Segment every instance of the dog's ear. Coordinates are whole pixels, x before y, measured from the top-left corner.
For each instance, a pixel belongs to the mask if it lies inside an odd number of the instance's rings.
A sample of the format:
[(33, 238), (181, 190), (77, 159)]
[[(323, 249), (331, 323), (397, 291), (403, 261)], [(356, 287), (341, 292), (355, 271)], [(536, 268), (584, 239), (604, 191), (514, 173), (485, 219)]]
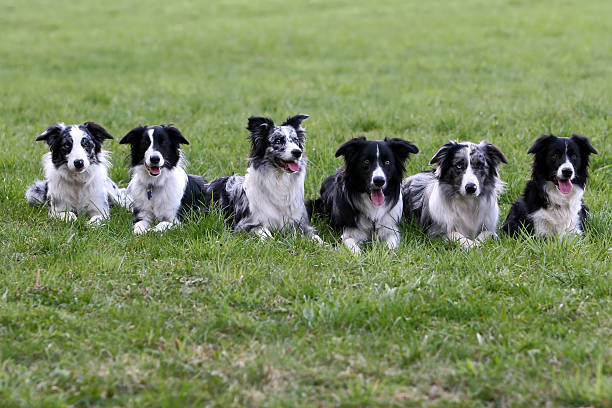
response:
[(507, 163), (507, 159), (501, 150), (497, 147), (489, 142), (484, 141), (479, 144), (484, 148), (494, 167), (497, 167), (501, 163)]
[(138, 126), (131, 130), (121, 139), (119, 143), (122, 144), (130, 144), (132, 145), (138, 142), (143, 135), (146, 130), (146, 126)]
[(280, 125), (283, 126), (290, 126), (294, 128), (297, 132), (301, 127), (301, 124), (305, 119), (309, 118), (309, 115), (303, 114), (299, 114), (291, 117), (289, 117)]
[(588, 138), (585, 137), (580, 135), (574, 134), (573, 134), (570, 139), (580, 146), (580, 149), (588, 155), (589, 154), (598, 154), (598, 153), (589, 142)]
[(275, 125), (271, 118), (267, 117), (255, 117), (251, 116), (248, 120), (247, 128), (250, 132), (250, 137), (252, 145), (252, 149), (251, 156), (261, 154), (267, 145), (268, 141), (268, 135)]
[(459, 144), (455, 141), (450, 141), (442, 146), (435, 154), (431, 159), (429, 163), (430, 165), (437, 164), (435, 163), (440, 164), (446, 157), (450, 149)]
[(534, 154), (536, 153), (544, 147), (548, 142), (556, 137), (555, 135), (551, 134), (543, 134), (535, 141), (528, 151), (528, 154)]
[(60, 122), (49, 127), (42, 133), (36, 138), (36, 141), (46, 141), (49, 146), (53, 145), (59, 136), (62, 130), (66, 127), (64, 123)]
[(250, 116), (248, 122), (247, 129), (253, 134), (265, 134), (265, 135), (269, 134), (270, 130), (273, 129), (275, 125), (272, 119), (268, 117), (258, 117)]
[(105, 128), (98, 124), (94, 122), (85, 122), (83, 125), (93, 137), (100, 145), (107, 139), (113, 139), (113, 136), (108, 133)]
[(410, 153), (415, 154), (419, 152), (418, 147), (410, 142), (403, 139), (397, 138), (385, 138), (385, 141), (389, 146), (395, 155), (401, 162), (405, 162), (408, 158)]
[(173, 141), (178, 144), (184, 144), (189, 145), (189, 143), (179, 130), (171, 125), (161, 125), (161, 126), (168, 134)]
[(344, 156), (346, 160), (347, 156), (349, 156), (355, 151), (365, 144), (366, 140), (367, 139), (363, 136), (354, 138), (346, 142), (338, 148), (335, 154), (335, 157)]

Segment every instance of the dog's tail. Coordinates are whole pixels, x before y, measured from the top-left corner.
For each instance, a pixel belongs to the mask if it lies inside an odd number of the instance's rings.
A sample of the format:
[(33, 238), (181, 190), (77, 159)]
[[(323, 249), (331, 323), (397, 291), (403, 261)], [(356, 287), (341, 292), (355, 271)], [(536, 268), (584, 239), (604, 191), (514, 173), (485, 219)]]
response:
[(110, 178), (107, 178), (106, 183), (106, 187), (108, 194), (108, 198), (110, 206), (118, 206), (123, 207), (130, 210), (132, 205), (132, 201), (131, 197), (127, 194), (127, 189), (123, 188), (120, 189)]
[(48, 181), (44, 180), (38, 180), (28, 188), (25, 194), (26, 201), (33, 206), (39, 206), (45, 204), (47, 201)]

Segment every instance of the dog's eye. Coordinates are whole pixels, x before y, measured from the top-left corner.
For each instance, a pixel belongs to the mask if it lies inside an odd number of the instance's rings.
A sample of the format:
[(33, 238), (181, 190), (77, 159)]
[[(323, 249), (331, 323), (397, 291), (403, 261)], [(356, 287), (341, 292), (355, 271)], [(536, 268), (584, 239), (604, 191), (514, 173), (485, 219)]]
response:
[(70, 151), (72, 146), (70, 145), (72, 144), (67, 143), (62, 145), (62, 150), (66, 151)]
[(462, 163), (458, 163), (457, 165), (456, 163), (456, 168), (460, 170), (463, 169), (463, 165)]
[(363, 167), (368, 167), (370, 164), (370, 160), (364, 160), (363, 165), (365, 166)]
[(577, 158), (577, 155), (573, 153), (573, 154), (570, 155), (570, 157), (573, 161), (574, 160)]
[(476, 169), (482, 169), (483, 167), (483, 163), (481, 162), (476, 163), (474, 166)]
[(390, 161), (388, 160), (387, 159), (384, 163), (385, 166), (389, 166), (390, 165)]
[(551, 160), (556, 160), (560, 157), (559, 156), (558, 154), (553, 154), (551, 158), (553, 159)]
[(273, 143), (276, 144), (282, 144), (284, 143), (284, 139), (280, 137), (279, 137), (275, 138), (275, 139)]

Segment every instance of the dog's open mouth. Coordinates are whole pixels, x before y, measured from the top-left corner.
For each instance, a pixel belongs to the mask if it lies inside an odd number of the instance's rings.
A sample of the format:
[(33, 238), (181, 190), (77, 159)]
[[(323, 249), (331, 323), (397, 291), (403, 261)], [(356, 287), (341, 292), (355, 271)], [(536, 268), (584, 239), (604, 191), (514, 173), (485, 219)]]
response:
[(370, 191), (370, 198), (374, 205), (379, 206), (380, 206), (384, 204), (385, 198), (384, 194), (382, 190), (383, 189), (374, 189)]
[(557, 186), (557, 187), (561, 192), (563, 194), (568, 194), (572, 193), (573, 185), (570, 179), (563, 180), (555, 178), (554, 181)]
[(284, 161), (279, 159), (277, 163), (281, 166), (280, 167), (287, 171), (292, 173), (297, 172), (300, 170), (300, 166), (298, 162), (294, 161)]
[(145, 164), (145, 166), (151, 176), (157, 176), (160, 174), (161, 170), (160, 166), (150, 166)]

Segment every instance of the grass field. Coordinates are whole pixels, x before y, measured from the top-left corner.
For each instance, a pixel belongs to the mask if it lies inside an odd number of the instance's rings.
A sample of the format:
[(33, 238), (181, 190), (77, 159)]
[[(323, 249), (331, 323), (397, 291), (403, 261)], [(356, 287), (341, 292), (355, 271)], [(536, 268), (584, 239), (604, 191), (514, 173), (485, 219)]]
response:
[[(286, 406), (612, 406), (612, 187), (612, 18), (612, 2), (603, 0), (531, 1), (364, 1), (358, 0), (177, 2), (3, 0), (0, 4), (0, 241), (0, 406)], [(408, 138), (422, 150), (408, 165), (408, 174), (423, 170), (437, 148), (450, 139), (491, 141), (504, 151), (510, 161), (500, 172), (508, 187), (501, 199), (502, 218), (522, 190), (530, 169), (529, 145), (542, 133), (586, 135), (600, 153), (592, 158), (591, 178), (585, 198), (592, 211), (586, 238), (573, 241), (500, 240), (468, 252), (428, 238), (412, 225), (403, 225), (403, 241), (396, 253), (375, 247), (356, 258), (336, 245), (337, 238), (322, 221), (314, 223), (329, 246), (319, 246), (299, 237), (283, 235), (262, 244), (251, 236), (232, 234), (218, 215), (195, 219), (164, 235), (133, 236), (130, 213), (118, 208), (106, 226), (88, 229), (85, 216), (72, 224), (49, 219), (45, 210), (26, 206), (23, 195), (28, 184), (42, 175), (40, 159), (47, 146), (33, 141), (50, 123), (97, 121), (116, 137), (105, 146), (114, 153), (112, 176), (122, 187), (128, 184), (127, 148), (117, 140), (138, 124), (174, 123), (192, 143), (184, 149), (190, 171), (210, 178), (244, 171), (248, 150), (246, 118), (253, 114), (271, 115), (276, 121), (295, 113), (307, 113), (309, 167), (305, 195), (315, 197), (321, 181), (341, 163), (333, 155), (338, 144), (354, 136)]]

